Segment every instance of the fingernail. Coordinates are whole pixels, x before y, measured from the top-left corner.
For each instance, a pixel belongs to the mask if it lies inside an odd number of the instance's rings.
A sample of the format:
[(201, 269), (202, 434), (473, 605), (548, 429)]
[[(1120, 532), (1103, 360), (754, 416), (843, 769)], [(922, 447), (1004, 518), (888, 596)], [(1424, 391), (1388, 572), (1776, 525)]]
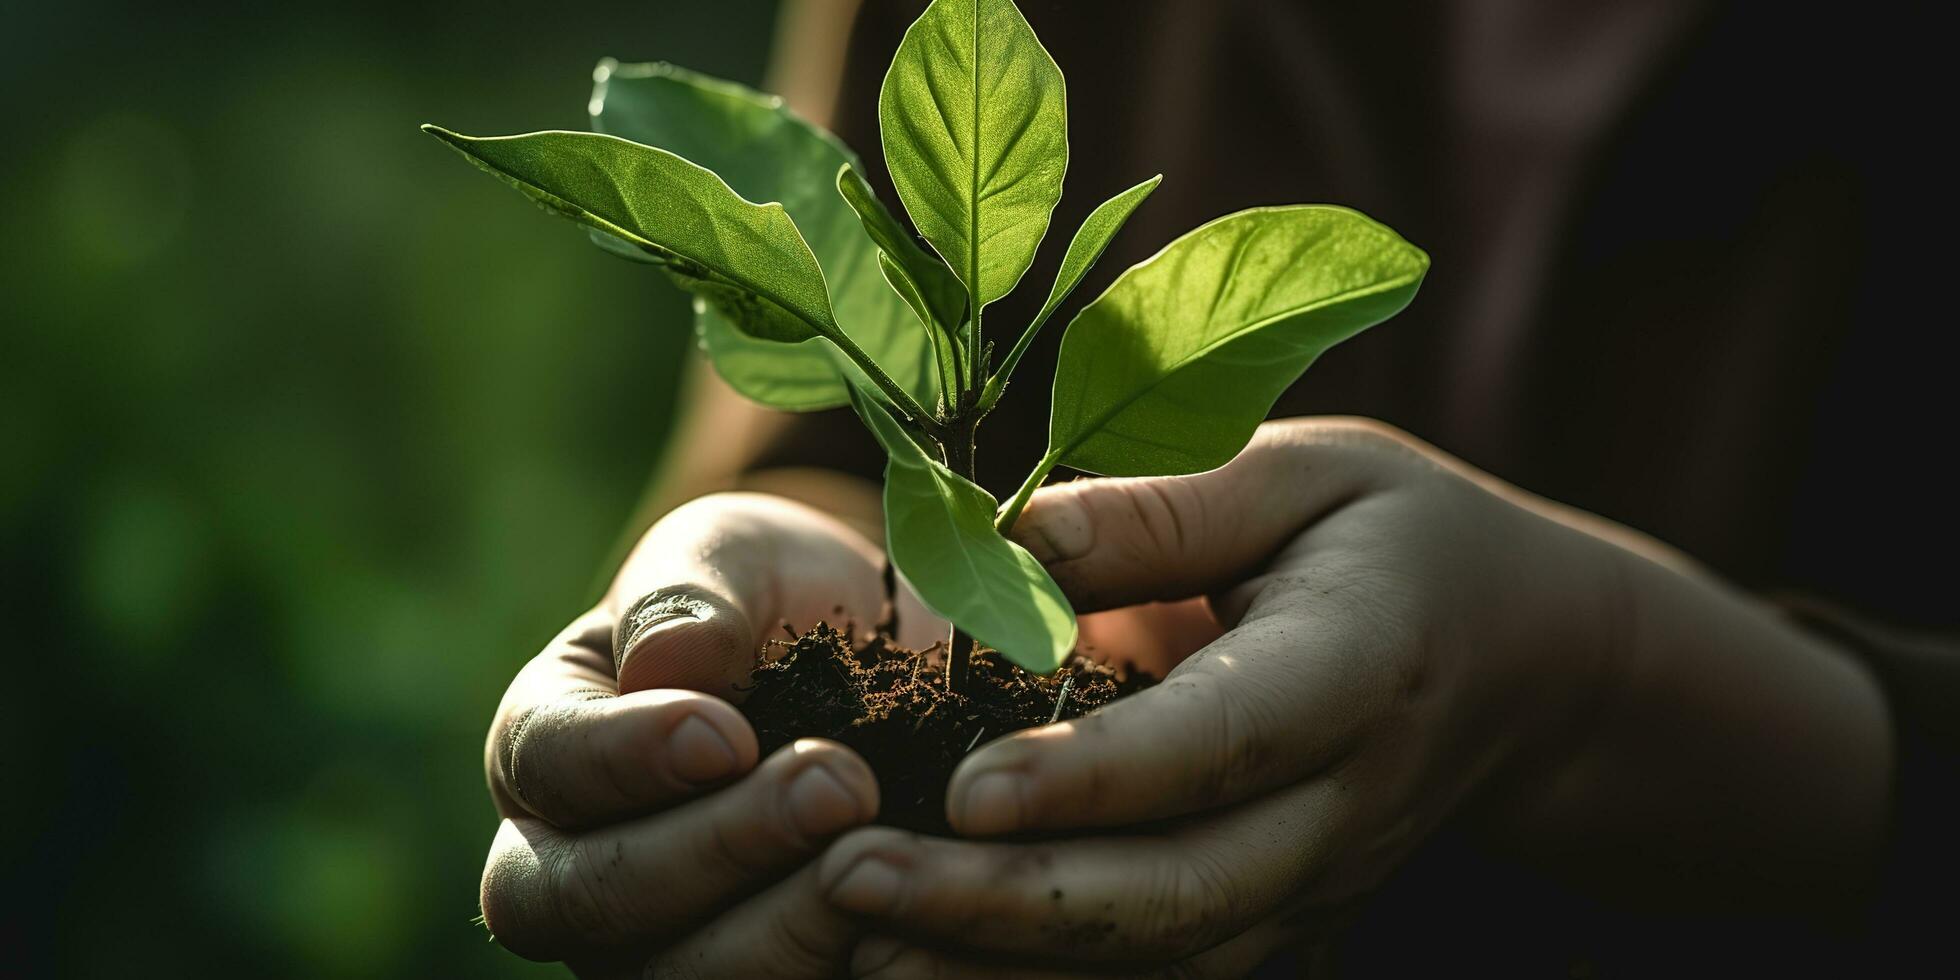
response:
[(707, 783), (735, 775), (739, 761), (731, 742), (712, 725), (697, 715), (690, 715), (676, 726), (669, 737), (669, 749), (674, 773), (680, 778), (691, 783)]
[(707, 602), (691, 596), (671, 593), (663, 590), (642, 597), (620, 618), (615, 646), (616, 657), (622, 657), (653, 634), (676, 626), (705, 620), (713, 616), (713, 607)]
[(895, 907), (902, 887), (902, 872), (884, 859), (868, 855), (850, 869), (828, 892), (831, 903), (846, 911), (871, 915), (887, 914)]
[(803, 834), (809, 837), (827, 836), (851, 827), (860, 821), (860, 804), (857, 796), (849, 791), (840, 779), (823, 765), (812, 764), (792, 779), (787, 790), (787, 802), (792, 821)]
[(963, 797), (959, 828), (963, 834), (986, 835), (1006, 833), (1021, 828), (1023, 821), (1023, 777), (1015, 773), (995, 772), (981, 775), (970, 784)]
[(850, 963), (851, 975), (860, 978), (868, 978), (892, 965), (908, 949), (903, 943), (887, 937), (873, 936), (860, 942), (853, 953)]

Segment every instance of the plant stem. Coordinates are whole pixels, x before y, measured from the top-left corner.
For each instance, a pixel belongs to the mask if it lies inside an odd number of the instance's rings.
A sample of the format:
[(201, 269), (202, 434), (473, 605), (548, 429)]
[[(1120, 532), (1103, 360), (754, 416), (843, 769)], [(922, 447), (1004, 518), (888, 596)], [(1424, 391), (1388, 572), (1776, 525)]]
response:
[(972, 651), (975, 639), (955, 625), (952, 629), (949, 639), (948, 658), (947, 688), (950, 693), (963, 690), (968, 686)]
[(1060, 451), (1051, 450), (1036, 466), (997, 518), (995, 523), (996, 531), (1005, 536), (1015, 523), (1034, 492), (1057, 464), (1060, 456)]
[(970, 419), (956, 416), (946, 432), (942, 441), (947, 467), (968, 480), (975, 480), (974, 432), (975, 428)]
[(954, 343), (949, 338), (943, 337), (941, 329), (935, 321), (928, 319), (924, 324), (933, 352), (939, 383), (943, 416), (951, 416), (957, 409), (962, 387), (956, 379), (958, 369), (951, 353), (946, 350), (947, 345)]
[(912, 395), (890, 377), (874, 360), (846, 335), (839, 331), (834, 334), (824, 334), (841, 350), (890, 398), (897, 407), (919, 425), (930, 433), (935, 433), (939, 426), (937, 419), (923, 408)]
[(1018, 362), (1053, 312), (1054, 303), (1043, 309), (1027, 327), (1003, 360), (1000, 367), (986, 383), (978, 402), (978, 411), (984, 414), (990, 411), (1000, 397)]
[[(975, 463), (974, 438), (977, 427), (976, 420), (963, 404), (943, 446), (946, 453), (948, 468), (971, 481), (975, 479)], [(947, 684), (949, 692), (963, 690), (968, 684), (974, 639), (955, 623), (951, 629), (947, 650)]]
[(969, 371), (967, 386), (968, 391), (978, 394), (984, 383), (987, 367), (983, 353), (983, 334), (981, 324), (981, 309), (977, 306), (977, 295), (969, 301), (972, 305), (971, 312), (968, 351), (970, 362), (967, 366)]
[(953, 387), (954, 394), (947, 395), (949, 418), (962, 414), (966, 392), (969, 387), (966, 382), (965, 356), (959, 334), (962, 325), (957, 324), (945, 330), (944, 340), (948, 349), (952, 365)]

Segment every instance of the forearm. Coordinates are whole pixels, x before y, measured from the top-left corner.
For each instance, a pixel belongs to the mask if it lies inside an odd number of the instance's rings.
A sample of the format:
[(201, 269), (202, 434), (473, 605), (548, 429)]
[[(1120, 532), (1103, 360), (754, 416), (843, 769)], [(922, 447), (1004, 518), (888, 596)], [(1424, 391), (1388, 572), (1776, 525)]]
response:
[(1554, 866), (1619, 886), (1661, 892), (1671, 904), (1686, 900), (1821, 912), (1843, 908), (1868, 886), (1883, 843), (1893, 754), (1884, 698), (1871, 673), (1856, 660), (1712, 578), (1610, 546), (1616, 591), (1613, 652), (1589, 710), (1558, 745), (1512, 775), (1501, 824), (1508, 840)]
[(667, 448), (628, 525), (626, 541), (634, 540), (660, 517), (684, 503), (710, 493), (734, 490), (762, 492), (797, 500), (842, 520), (874, 541), (884, 539), (877, 484), (849, 473), (811, 468), (761, 468), (756, 465), (795, 417), (765, 409), (739, 395), (716, 375), (704, 360), (691, 363), (676, 410), (680, 420), (669, 438)]

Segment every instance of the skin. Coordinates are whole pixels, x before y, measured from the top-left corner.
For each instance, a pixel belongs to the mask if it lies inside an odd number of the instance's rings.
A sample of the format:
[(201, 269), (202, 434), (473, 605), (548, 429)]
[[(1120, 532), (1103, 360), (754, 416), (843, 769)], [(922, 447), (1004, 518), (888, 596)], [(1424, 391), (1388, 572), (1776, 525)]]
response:
[(1216, 472), (1175, 479), (1081, 481), (1043, 490), (1014, 535), (1046, 564), (1079, 609), (1108, 609), (1207, 594), (1225, 633), (1170, 669), (1163, 684), (1078, 721), (1022, 733), (976, 751), (954, 775), (948, 817), (963, 836), (1062, 835), (1029, 844), (934, 840), (883, 829), (855, 831), (828, 849), (818, 872), (834, 905), (867, 917), (877, 933), (857, 950), (856, 972), (880, 977), (1067, 976), (1070, 968), (1233, 977), (1377, 884), (1444, 819), (1463, 818), (1496, 847), (1619, 899), (1826, 918), (1854, 899), (1880, 849), (1891, 763), (1886, 711), (1877, 686), (1861, 667), (1652, 540), (1516, 490), (1386, 426), (1351, 419), (1270, 422), (1238, 460)]
[[(487, 926), (502, 944), (531, 959), (568, 961), (580, 976), (829, 976), (860, 933), (855, 922), (823, 901), (810, 860), (840, 832), (871, 821), (878, 805), (875, 778), (861, 759), (837, 743), (804, 739), (758, 762), (755, 734), (732, 704), (754, 651), (786, 621), (875, 623), (882, 604), (882, 555), (862, 534), (806, 506), (756, 493), (723, 493), (678, 508), (651, 529), (634, 550), (598, 606), (575, 621), (521, 671), (500, 704), (486, 744), (485, 767), (501, 820), (485, 869), (480, 896)], [(929, 616), (908, 601), (900, 614), (929, 632)]]
[[(1021, 733), (976, 750), (955, 773), (947, 806), (958, 841), (867, 827), (876, 799), (868, 771), (842, 747), (809, 742), (753, 768), (754, 740), (723, 696), (778, 619), (807, 623), (844, 599), (855, 622), (875, 620), (877, 549), (858, 533), (807, 508), (757, 494), (712, 495), (678, 510), (651, 530), (604, 602), (520, 674), (493, 727), (487, 764), (505, 822), (486, 870), (483, 907), (498, 938), (525, 955), (570, 958), (598, 971), (797, 976), (907, 976), (1240, 975), (1281, 947), (1321, 933), (1445, 820), (1462, 821), (1492, 846), (1607, 896), (1826, 918), (1855, 900), (1880, 847), (1892, 761), (1879, 688), (1859, 665), (1647, 537), (1516, 490), (1400, 433), (1367, 421), (1310, 419), (1268, 423), (1233, 464), (1188, 478), (1078, 481), (1042, 489), (1013, 531), (1083, 612), (1084, 647), (1149, 668), (1165, 682), (1085, 718)], [(608, 641), (649, 595), (684, 614), (650, 631), (625, 629), (616, 663)], [(803, 814), (793, 779), (819, 765), (841, 789)], [(734, 763), (680, 734), (690, 718), (724, 735)], [(757, 856), (731, 859), (728, 841), (762, 842)], [(927, 636), (939, 626), (901, 610)]]

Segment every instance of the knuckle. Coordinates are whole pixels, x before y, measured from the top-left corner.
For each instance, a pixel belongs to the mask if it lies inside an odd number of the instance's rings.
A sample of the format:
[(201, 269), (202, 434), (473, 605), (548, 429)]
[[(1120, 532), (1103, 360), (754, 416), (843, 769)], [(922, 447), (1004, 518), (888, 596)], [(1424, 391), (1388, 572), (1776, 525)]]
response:
[(914, 833), (890, 827), (868, 826), (849, 831), (831, 843), (815, 863), (818, 887), (826, 891), (835, 887), (846, 873), (865, 857), (879, 852), (910, 854), (917, 852), (921, 845), (920, 838)]
[(514, 767), (517, 745), (537, 710), (536, 705), (520, 708), (513, 714), (499, 716), (492, 726), (486, 760), (493, 782), (512, 796), (520, 799)]
[(762, 949), (761, 973), (770, 976), (804, 976), (821, 974), (837, 955), (813, 933), (820, 926), (810, 918), (779, 913), (768, 920), (768, 937)]
[(1202, 516), (1203, 500), (1182, 483), (1156, 479), (1143, 479), (1122, 483), (1123, 491), (1120, 498), (1125, 506), (1127, 522), (1140, 531), (1139, 543), (1152, 560), (1176, 560), (1188, 554)]
[(1198, 752), (1195, 757), (1204, 760), (1195, 773), (1193, 792), (1196, 799), (1209, 803), (1219, 798), (1225, 790), (1229, 778), (1225, 763), (1234, 753), (1234, 733), (1237, 726), (1226, 698), (1216, 684), (1193, 684), (1193, 736)]
[[(573, 841), (557, 849), (547, 858), (549, 891), (547, 898), (568, 938), (580, 947), (604, 947), (616, 945), (629, 935), (629, 892), (622, 885), (619, 874), (608, 875), (605, 862), (583, 841)], [(615, 842), (610, 859), (615, 870), (621, 862), (620, 845)]]
[[(484, 748), (485, 773), (493, 791), (515, 798), (513, 772), (519, 747), (546, 703), (575, 704), (613, 697), (617, 692), (615, 686), (601, 682), (611, 662), (610, 639), (613, 631), (608, 618), (595, 609), (567, 626), (544, 650), (524, 666), (508, 686), (489, 727)], [(542, 686), (554, 692), (541, 700), (536, 697)]]
[(1204, 848), (1193, 846), (1176, 863), (1171, 873), (1170, 899), (1165, 903), (1167, 914), (1158, 921), (1160, 932), (1151, 938), (1166, 949), (1184, 951), (1202, 947), (1226, 925), (1239, 920), (1239, 904), (1233, 876), (1214, 855)]
[(1150, 882), (1142, 896), (1129, 940), (1143, 949), (1161, 955), (1181, 949), (1194, 942), (1199, 930), (1207, 886), (1188, 870), (1187, 861), (1168, 857), (1158, 861), (1150, 876)]
[(750, 838), (759, 836), (765, 838), (784, 835), (788, 832), (777, 828), (786, 821), (761, 814), (768, 809), (750, 805), (732, 813), (723, 814), (709, 820), (703, 831), (704, 845), (699, 851), (711, 874), (726, 880), (740, 880), (761, 873)]
[(533, 813), (547, 820), (564, 825), (571, 812), (555, 777), (561, 769), (550, 747), (554, 737), (568, 729), (580, 703), (560, 703), (524, 708), (505, 729), (498, 755), (498, 770), (510, 795)]
[(1046, 930), (1051, 926), (1049, 897), (1056, 852), (1050, 845), (1028, 844), (1002, 848), (970, 848), (956, 845), (934, 854), (930, 849), (916, 852), (910, 865), (914, 882), (901, 889), (887, 917), (894, 922), (929, 923), (931, 932), (953, 937), (996, 931), (1009, 922)]
[(1221, 802), (1258, 777), (1266, 765), (1268, 750), (1266, 736), (1273, 726), (1259, 700), (1220, 683), (1191, 681), (1189, 685), (1193, 719), (1191, 735), (1201, 764), (1196, 767), (1192, 792), (1197, 799), (1210, 803)]
[(698, 815), (697, 833), (701, 843), (692, 849), (707, 875), (730, 881), (749, 880), (771, 872), (785, 856), (809, 853), (815, 843), (797, 827), (787, 798), (792, 780), (815, 762), (794, 764), (780, 755), (766, 763), (763, 769), (731, 790), (716, 795), (717, 806)]
[(615, 628), (614, 619), (606, 609), (601, 606), (588, 611), (567, 625), (533, 663), (546, 662), (561, 665), (600, 668), (610, 659)]

